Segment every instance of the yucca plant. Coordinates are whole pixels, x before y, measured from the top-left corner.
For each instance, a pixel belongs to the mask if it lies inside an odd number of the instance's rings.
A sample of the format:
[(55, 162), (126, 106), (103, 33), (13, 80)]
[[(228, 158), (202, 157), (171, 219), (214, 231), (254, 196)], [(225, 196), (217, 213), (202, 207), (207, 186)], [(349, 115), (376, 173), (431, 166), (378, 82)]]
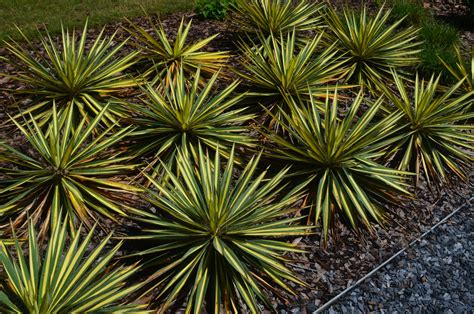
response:
[(242, 63), (245, 70), (240, 75), (247, 80), (254, 90), (256, 95), (263, 97), (269, 97), (273, 100), (282, 100), (286, 97), (300, 95), (325, 95), (327, 84), (335, 83), (346, 71), (343, 63), (336, 55), (337, 51), (332, 46), (319, 52), (319, 47), (323, 34), (316, 36), (299, 50), (296, 44), (296, 35), (294, 31), (286, 35), (270, 35), (268, 39), (260, 38), (262, 46), (258, 47), (254, 44), (241, 43), (241, 49), (245, 57)]
[(140, 189), (121, 182), (115, 177), (124, 175), (138, 166), (128, 163), (129, 157), (119, 151), (112, 151), (110, 148), (132, 132), (130, 128), (124, 128), (108, 136), (113, 126), (94, 139), (91, 138), (91, 134), (106, 113), (107, 106), (85, 127), (88, 118), (84, 117), (75, 130), (72, 123), (74, 110), (71, 106), (64, 113), (66, 117), (63, 128), (59, 127), (59, 120), (54, 103), (51, 125), (47, 131), (43, 132), (34, 119), (23, 127), (20, 123), (12, 119), (31, 147), (17, 149), (0, 142), (3, 149), (0, 154), (0, 161), (6, 162), (6, 168), (0, 168), (5, 177), (0, 183), (0, 218), (4, 221), (14, 215), (14, 225), (23, 223), (29, 214), (33, 223), (42, 223), (41, 233), (44, 235), (50, 223), (55, 225), (61, 211), (68, 212), (68, 220), (72, 233), (80, 222), (90, 228), (96, 221), (106, 230), (105, 218), (117, 221), (117, 215), (126, 215), (126, 209), (130, 201), (130, 195), (140, 191)]
[(136, 272), (138, 268), (134, 265), (123, 267), (114, 265), (111, 260), (120, 248), (121, 243), (117, 244), (109, 251), (104, 251), (105, 247), (110, 240), (111, 234), (104, 238), (101, 244), (88, 253), (94, 230), (90, 231), (85, 238), (81, 238), (81, 231), (79, 227), (77, 235), (70, 239), (70, 243), (66, 249), (67, 237), (67, 223), (60, 223), (53, 228), (47, 249), (43, 250), (37, 240), (37, 236), (32, 223), (28, 228), (28, 247), (26, 255), (17, 237), (14, 241), (15, 253), (10, 253), (8, 249), (0, 243), (0, 263), (6, 274), (6, 279), (0, 279), (0, 312), (5, 313), (109, 313), (115, 312), (126, 313), (146, 312), (143, 305), (127, 304), (121, 301), (140, 288), (141, 284), (126, 285), (126, 280)]
[(385, 10), (382, 6), (374, 17), (369, 17), (365, 5), (359, 14), (345, 9), (341, 17), (335, 9), (329, 9), (325, 17), (329, 27), (328, 42), (337, 43), (336, 47), (346, 60), (350, 69), (346, 77), (349, 82), (353, 83), (370, 85), (381, 80), (391, 79), (390, 71), (391, 67), (399, 69), (415, 65), (418, 61), (417, 55), (420, 50), (418, 48), (420, 43), (417, 39), (418, 28), (410, 27), (399, 31), (399, 26), (403, 18), (393, 24), (388, 25), (391, 9)]
[(322, 20), (321, 15), (322, 4), (312, 3), (306, 0), (299, 1), (295, 6), (294, 1), (280, 0), (236, 0), (233, 8), (236, 15), (236, 20), (240, 25), (244, 31), (252, 33), (257, 32), (264, 36), (285, 34), (294, 30), (298, 31), (311, 30), (315, 29)]
[(219, 144), (221, 154), (228, 155), (233, 144), (253, 147), (253, 141), (244, 124), (252, 119), (254, 115), (245, 113), (245, 108), (237, 106), (245, 94), (234, 95), (235, 88), (240, 84), (236, 80), (220, 92), (215, 92), (215, 85), (219, 73), (214, 74), (204, 86), (200, 86), (200, 72), (199, 68), (194, 76), (194, 81), (188, 81), (182, 68), (178, 73), (168, 72), (168, 80), (173, 82), (171, 86), (163, 91), (155, 89), (152, 85), (148, 85), (143, 88), (143, 104), (127, 104), (131, 110), (139, 114), (132, 122), (138, 127), (131, 135), (131, 139), (136, 143), (132, 147), (136, 156), (150, 156), (154, 158), (150, 161), (153, 165), (160, 159), (169, 165), (174, 162), (176, 152), (180, 147), (187, 146), (196, 156), (196, 150), (199, 144), (215, 150)]
[[(127, 30), (135, 40), (137, 46), (145, 53), (145, 60), (149, 61), (145, 72), (145, 76), (152, 76), (151, 83), (154, 85), (161, 82), (162, 79), (169, 78), (166, 74), (167, 71), (177, 73), (182, 68), (187, 75), (194, 74), (199, 67), (203, 74), (214, 74), (220, 71), (224, 65), (225, 66), (230, 55), (226, 52), (222, 51), (215, 52), (203, 51), (206, 46), (220, 34), (216, 34), (204, 39), (193, 43), (189, 43), (188, 34), (192, 24), (192, 20), (185, 26), (183, 18), (179, 27), (174, 41), (170, 40), (166, 32), (161, 24), (157, 25), (148, 17), (149, 22), (152, 26), (152, 33), (140, 26), (129, 21), (130, 26)], [(168, 86), (171, 83), (167, 81)]]
[(315, 224), (322, 221), (324, 241), (327, 241), (329, 232), (337, 216), (345, 218), (356, 231), (362, 224), (372, 231), (371, 221), (384, 222), (383, 203), (390, 201), (396, 201), (398, 194), (407, 194), (406, 185), (403, 181), (405, 172), (389, 168), (376, 161), (383, 155), (386, 146), (397, 139), (388, 137), (399, 128), (396, 122), (401, 118), (401, 114), (393, 114), (381, 120), (375, 118), (382, 103), (381, 98), (372, 104), (366, 112), (360, 113), (363, 102), (362, 90), (354, 99), (345, 117), (339, 117), (337, 96), (330, 100), (329, 91), (324, 105), (323, 116), (312, 98), (307, 102), (288, 99), (289, 109), (281, 112), (281, 118), (275, 117), (281, 126), (288, 134), (287, 139), (273, 132), (268, 132), (267, 136), (276, 146), (269, 151), (270, 155), (295, 165), (292, 173), (296, 178), (314, 176), (307, 201)]
[(145, 212), (137, 219), (146, 224), (140, 235), (128, 239), (147, 243), (150, 247), (135, 254), (145, 260), (143, 267), (152, 273), (146, 282), (150, 290), (160, 286), (156, 300), (161, 306), (160, 311), (164, 311), (175, 302), (183, 302), (182, 297), (187, 296), (186, 311), (199, 313), (205, 305), (208, 313), (240, 312), (240, 300), (245, 303), (249, 312), (255, 313), (260, 311), (257, 305), (260, 300), (271, 309), (263, 289), (279, 288), (294, 294), (293, 290), (285, 281), (303, 284), (284, 264), (283, 252), (300, 252), (292, 243), (275, 239), (307, 234), (307, 227), (296, 224), (302, 216), (293, 218), (291, 213), (298, 209), (297, 202), (302, 198), (305, 182), (284, 194), (283, 177), (288, 173), (287, 169), (270, 178), (266, 178), (266, 172), (255, 172), (261, 155), (254, 156), (236, 178), (234, 166), (234, 151), (223, 168), (219, 154), (215, 154), (214, 161), (199, 148), (198, 161), (193, 160), (186, 151), (180, 150), (177, 155), (177, 167), (182, 176), (178, 177), (168, 169), (170, 180), (163, 183), (150, 179), (155, 190), (149, 190), (147, 199), (158, 212)]
[(460, 51), (459, 45), (454, 47), (456, 53), (457, 61), (455, 66), (451, 65), (440, 57), (439, 58), (442, 63), (456, 81), (460, 81), (464, 78), (466, 78), (461, 86), (459, 90), (463, 92), (468, 93), (474, 91), (474, 49), (472, 50), (471, 55), (471, 66), (470, 70), (466, 65)]
[[(125, 88), (129, 88), (137, 85), (137, 81), (127, 76), (124, 72), (137, 61), (138, 52), (132, 52), (123, 57), (116, 56), (128, 40), (124, 40), (115, 45), (115, 33), (106, 39), (103, 35), (104, 29), (98, 35), (89, 49), (87, 46), (87, 21), (79, 40), (76, 36), (75, 32), (62, 29), (62, 37), (59, 45), (53, 40), (48, 32), (40, 38), (40, 47), (30, 42), (24, 35), (24, 38), (28, 45), (12, 40), (4, 44), (13, 57), (4, 60), (12, 65), (19, 74), (8, 76), (28, 88), (14, 90), (13, 92), (32, 101), (22, 108), (23, 115), (31, 113), (40, 125), (49, 123), (53, 110), (52, 100), (58, 105), (58, 112), (62, 117), (60, 121), (64, 120), (63, 112), (73, 107), (73, 117), (75, 122), (79, 122), (83, 117), (94, 118), (102, 109), (109, 98)], [(122, 114), (118, 107), (111, 105), (108, 111), (102, 118), (104, 124), (113, 124)]]
[(474, 141), (473, 126), (464, 124), (465, 121), (474, 117), (474, 113), (467, 111), (473, 91), (459, 96), (454, 95), (464, 82), (465, 77), (444, 92), (438, 92), (440, 76), (436, 77), (432, 76), (429, 81), (420, 80), (417, 74), (414, 86), (414, 94), (406, 87), (407, 83), (394, 71), (393, 76), (397, 90), (396, 94), (386, 86), (380, 87), (396, 109), (403, 113), (403, 118), (398, 122), (404, 128), (399, 132), (400, 136), (397, 142), (393, 143), (392, 160), (400, 170), (408, 170), (416, 172), (418, 181), (422, 170), (428, 182), (434, 181), (438, 183), (448, 179), (446, 172), (450, 171), (462, 179), (467, 179), (462, 169), (462, 165), (472, 165), (473, 159), (466, 150), (472, 149)]

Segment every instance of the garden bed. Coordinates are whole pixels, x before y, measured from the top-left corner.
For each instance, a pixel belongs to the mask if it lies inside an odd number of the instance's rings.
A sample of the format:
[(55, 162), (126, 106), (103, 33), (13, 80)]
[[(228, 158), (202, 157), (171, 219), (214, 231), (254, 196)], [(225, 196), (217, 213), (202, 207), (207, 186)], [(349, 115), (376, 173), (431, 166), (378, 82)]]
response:
[[(298, 238), (293, 242), (308, 253), (300, 254), (293, 253), (285, 255), (291, 260), (289, 267), (308, 285), (304, 287), (291, 283), (298, 295), (292, 296), (282, 292), (283, 298), (277, 298), (269, 291), (274, 309), (283, 312), (312, 312), (377, 266), (409, 243), (459, 206), (463, 205), (472, 195), (473, 191), (471, 183), (474, 178), (474, 174), (470, 173), (468, 182), (462, 182), (459, 178), (451, 177), (452, 182), (441, 190), (430, 190), (426, 182), (422, 181), (418, 187), (410, 190), (415, 196), (411, 199), (405, 199), (398, 205), (386, 205), (387, 221), (384, 226), (375, 225), (375, 234), (369, 234), (363, 230), (359, 235), (341, 223), (337, 223), (326, 249), (322, 244), (320, 228), (313, 235)], [(202, 21), (195, 18), (189, 36), (192, 41), (220, 33), (210, 45), (206, 47), (206, 51), (236, 51), (236, 42), (242, 33), (236, 31), (236, 26), (231, 22)], [(24, 146), (24, 137), (13, 126), (2, 126), (0, 130), (0, 139), (15, 147)], [(184, 13), (169, 15), (161, 20), (167, 33), (173, 37), (182, 19), (187, 20), (196, 16), (192, 13)], [(15, 100), (9, 92), (3, 91), (0, 97), (0, 122), (5, 121), (8, 114), (16, 114), (18, 110), (5, 106)], [(115, 41), (119, 42), (129, 36), (121, 27), (129, 25), (125, 22), (119, 22), (106, 26), (106, 35), (119, 30)], [(0, 89), (16, 89), (24, 87), (7, 78), (0, 78)], [(0, 73), (15, 74), (13, 68), (5, 62), (0, 62)], [(124, 56), (135, 49), (132, 39), (119, 53)], [(146, 29), (151, 29), (145, 18), (136, 18), (132, 21)], [(229, 61), (231, 66), (241, 69), (238, 60), (239, 56), (235, 55)], [(235, 72), (229, 69), (225, 71), (231, 82), (239, 77)], [(90, 39), (95, 38), (100, 30), (91, 28), (88, 33)], [(6, 49), (0, 47), (0, 56), (11, 57)], [(472, 32), (464, 32), (463, 39), (472, 40)], [(219, 80), (219, 89), (225, 88), (229, 81)], [(249, 87), (245, 80), (238, 90), (242, 91)], [(374, 304), (369, 310), (379, 310), (379, 304)], [(136, 100), (134, 92), (130, 92), (132, 101)], [(119, 255), (126, 254), (121, 251)], [(260, 167), (265, 168), (267, 164)]]

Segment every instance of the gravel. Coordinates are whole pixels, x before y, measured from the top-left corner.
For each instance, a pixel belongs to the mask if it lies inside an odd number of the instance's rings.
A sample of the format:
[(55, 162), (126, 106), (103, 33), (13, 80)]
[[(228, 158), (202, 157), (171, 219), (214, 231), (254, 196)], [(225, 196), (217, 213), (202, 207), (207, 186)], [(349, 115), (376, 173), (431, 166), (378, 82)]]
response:
[(468, 313), (474, 309), (474, 283), (472, 276), (474, 269), (474, 218), (473, 203), (471, 202), (415, 245), (411, 247), (375, 274), (342, 298), (328, 309), (327, 313), (349, 312), (354, 313), (373, 311), (382, 312), (392, 312), (396, 311), (419, 312)]

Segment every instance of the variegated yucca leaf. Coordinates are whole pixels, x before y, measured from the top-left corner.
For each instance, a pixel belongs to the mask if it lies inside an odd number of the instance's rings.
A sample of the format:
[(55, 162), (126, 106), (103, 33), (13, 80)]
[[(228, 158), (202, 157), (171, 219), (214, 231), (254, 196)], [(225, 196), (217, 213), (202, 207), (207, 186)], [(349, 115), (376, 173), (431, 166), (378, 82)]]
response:
[(149, 177), (155, 190), (149, 190), (147, 198), (157, 212), (145, 212), (137, 219), (145, 224), (141, 234), (128, 239), (149, 245), (145, 249), (134, 254), (144, 261), (143, 267), (151, 273), (146, 282), (150, 291), (159, 286), (159, 292), (155, 300), (161, 306), (159, 311), (166, 311), (173, 303), (177, 306), (186, 301), (186, 312), (200, 313), (205, 304), (208, 313), (241, 312), (240, 299), (246, 306), (246, 312), (258, 313), (261, 309), (256, 305), (260, 302), (271, 308), (263, 289), (277, 289), (292, 293), (296, 291), (287, 283), (305, 284), (283, 264), (287, 259), (283, 256), (283, 252), (299, 252), (295, 245), (286, 241), (288, 237), (307, 234), (308, 227), (297, 224), (303, 217), (292, 217), (292, 213), (298, 209), (297, 202), (302, 198), (305, 181), (290, 191), (284, 192), (283, 178), (288, 173), (288, 169), (268, 178), (265, 171), (259, 172), (255, 171), (261, 156), (253, 157), (238, 175), (234, 166), (234, 151), (230, 153), (230, 158), (223, 166), (219, 152), (215, 156), (214, 161), (199, 148), (198, 160), (194, 160), (189, 152), (179, 150), (176, 157), (179, 177), (167, 169), (170, 179), (162, 183)]
[(3, 235), (3, 232), (0, 231), (0, 246), (3, 245), (10, 245), (14, 243), (12, 239), (8, 237)]
[(313, 99), (308, 102), (288, 99), (289, 109), (281, 111), (281, 117), (274, 116), (288, 136), (284, 137), (269, 131), (267, 137), (277, 145), (269, 150), (269, 155), (283, 160), (294, 165), (292, 173), (297, 180), (312, 175), (316, 178), (309, 184), (310, 192), (307, 202), (310, 207), (315, 224), (322, 222), (324, 240), (327, 240), (329, 231), (333, 225), (337, 216), (345, 218), (354, 229), (358, 230), (361, 225), (364, 225), (371, 231), (371, 221), (384, 222), (383, 203), (396, 201), (399, 194), (408, 194), (403, 178), (405, 172), (389, 168), (376, 161), (383, 155), (387, 146), (397, 139), (388, 137), (399, 128), (397, 121), (401, 118), (401, 114), (393, 114), (384, 119), (374, 119), (383, 101), (379, 99), (365, 112), (361, 114), (361, 106), (365, 103), (361, 91), (353, 101), (344, 117), (339, 116), (337, 96), (330, 100), (329, 91), (323, 110), (319, 110)]
[[(455, 46), (455, 51), (457, 58), (456, 66), (451, 65), (440, 58), (442, 63), (451, 74), (456, 81), (460, 81), (464, 79), (463, 83), (456, 92), (465, 93), (471, 93), (469, 111), (474, 111), (474, 93), (472, 93), (474, 90), (474, 48), (472, 49), (471, 54), (471, 63), (470, 70), (468, 65), (465, 63), (461, 54), (459, 46)], [(472, 120), (467, 120), (468, 122), (472, 122)]]
[(381, 80), (387, 80), (391, 78), (390, 69), (414, 66), (418, 61), (419, 46), (421, 43), (418, 39), (417, 34), (419, 30), (413, 27), (401, 30), (399, 26), (403, 19), (389, 25), (388, 22), (391, 10), (382, 7), (375, 16), (369, 17), (365, 5), (359, 13), (344, 9), (341, 17), (335, 9), (329, 9), (325, 17), (329, 29), (327, 37), (329, 43), (336, 43), (336, 48), (347, 62), (350, 69), (346, 77), (349, 82), (353, 83), (370, 85)]
[(300, 50), (297, 46), (296, 41), (297, 37), (294, 31), (285, 35), (270, 35), (267, 39), (259, 37), (261, 45), (241, 43), (240, 48), (244, 55), (242, 63), (245, 71), (239, 74), (249, 82), (255, 94), (261, 97), (269, 97), (273, 100), (282, 100), (287, 96), (306, 95), (311, 94), (315, 96), (326, 95), (327, 84), (335, 83), (345, 73), (346, 69), (343, 62), (336, 56), (337, 52), (332, 46), (321, 51), (320, 44), (323, 34), (317, 36), (307, 42)]
[(130, 110), (139, 114), (132, 121), (138, 128), (129, 136), (135, 144), (130, 148), (136, 156), (148, 156), (154, 159), (150, 161), (153, 165), (160, 159), (171, 167), (174, 162), (177, 150), (185, 145), (196, 157), (198, 144), (214, 150), (219, 146), (220, 153), (225, 156), (229, 155), (232, 145), (253, 146), (253, 141), (244, 125), (255, 117), (247, 113), (245, 107), (237, 107), (245, 94), (234, 95), (235, 88), (239, 85), (238, 81), (233, 82), (221, 91), (217, 92), (215, 88), (218, 73), (214, 74), (204, 85), (199, 84), (201, 78), (199, 68), (193, 76), (195, 81), (188, 81), (183, 69), (176, 73), (169, 71), (167, 77), (172, 83), (170, 87), (160, 91), (149, 85), (143, 87), (143, 104), (128, 104)]
[(0, 182), (0, 222), (6, 223), (9, 219), (13, 219), (14, 225), (23, 224), (29, 215), (33, 224), (42, 224), (41, 234), (45, 235), (50, 224), (55, 225), (61, 210), (68, 213), (68, 223), (73, 231), (81, 222), (89, 228), (96, 222), (103, 228), (108, 229), (104, 217), (116, 221), (118, 215), (127, 215), (126, 207), (130, 202), (129, 196), (141, 191), (140, 189), (121, 182), (115, 177), (123, 176), (138, 167), (127, 162), (131, 158), (119, 151), (112, 151), (112, 147), (133, 131), (129, 128), (124, 128), (110, 135), (112, 127), (106, 130), (96, 138), (92, 138), (91, 134), (106, 113), (107, 106), (86, 126), (87, 116), (75, 128), (73, 125), (74, 108), (70, 107), (64, 112), (66, 118), (61, 128), (55, 104), (52, 104), (53, 114), (51, 124), (47, 131), (43, 132), (33, 117), (24, 127), (14, 119), (11, 119), (25, 137), (29, 146), (15, 148), (0, 141), (0, 162), (4, 162), (4, 166), (0, 170), (5, 177)]
[(136, 42), (136, 45), (145, 53), (144, 58), (147, 68), (144, 75), (152, 77), (150, 83), (153, 85), (159, 84), (165, 79), (165, 85), (170, 86), (169, 78), (166, 74), (167, 72), (176, 73), (182, 68), (186, 75), (194, 74), (198, 68), (203, 73), (207, 75), (212, 75), (218, 72), (225, 66), (230, 55), (226, 52), (222, 51), (214, 52), (206, 51), (204, 48), (220, 34), (216, 34), (193, 43), (189, 42), (188, 35), (193, 21), (189, 21), (185, 27), (184, 18), (179, 26), (174, 42), (169, 38), (162, 24), (157, 25), (148, 17), (149, 22), (152, 26), (151, 32), (136, 24), (129, 21), (130, 26), (127, 30), (132, 36)]
[(386, 86), (380, 87), (398, 111), (403, 112), (403, 117), (398, 123), (405, 127), (399, 131), (399, 140), (393, 144), (392, 153), (392, 161), (401, 170), (409, 170), (417, 173), (417, 183), (422, 170), (428, 182), (438, 183), (447, 180), (447, 172), (451, 171), (462, 179), (467, 179), (462, 169), (462, 165), (471, 166), (474, 158), (466, 151), (473, 148), (474, 141), (473, 126), (463, 123), (474, 117), (474, 113), (468, 111), (473, 92), (468, 92), (456, 97), (455, 92), (464, 84), (464, 77), (446, 91), (439, 92), (439, 77), (432, 76), (429, 81), (421, 80), (417, 74), (414, 86), (414, 93), (407, 87), (407, 83), (394, 71), (393, 76), (397, 90), (395, 93)]
[(296, 6), (293, 1), (281, 0), (236, 0), (232, 10), (236, 13), (236, 19), (241, 28), (245, 31), (253, 33), (256, 32), (264, 36), (285, 34), (294, 30), (298, 31), (311, 30), (315, 29), (322, 22), (321, 14), (322, 4), (318, 4), (305, 0), (297, 1)]
[(5, 313), (31, 313), (35, 314), (58, 313), (147, 313), (142, 305), (124, 303), (122, 300), (140, 288), (141, 284), (126, 284), (127, 279), (135, 273), (138, 268), (134, 265), (123, 267), (114, 265), (111, 261), (121, 246), (121, 242), (108, 251), (103, 251), (110, 239), (111, 235), (105, 237), (99, 246), (89, 252), (94, 229), (94, 227), (85, 238), (81, 238), (81, 229), (68, 243), (67, 230), (67, 223), (60, 221), (53, 229), (45, 250), (38, 244), (37, 235), (31, 222), (28, 228), (28, 241), (23, 241), (29, 245), (26, 254), (17, 237), (13, 238), (14, 244), (11, 250), (0, 243), (0, 264), (6, 274), (6, 278), (0, 278), (0, 312)]
[[(60, 45), (47, 33), (39, 38), (41, 43), (39, 47), (24, 37), (27, 43), (13, 41), (5, 43), (7, 50), (14, 56), (5, 60), (15, 68), (18, 73), (13, 75), (9, 75), (10, 78), (28, 87), (11, 91), (31, 101), (27, 106), (21, 106), (22, 114), (32, 114), (38, 124), (47, 126), (53, 114), (52, 101), (57, 102), (57, 112), (61, 117), (60, 122), (64, 122), (65, 116), (62, 114), (72, 108), (73, 120), (77, 124), (83, 118), (93, 119), (103, 108), (111, 96), (124, 89), (136, 86), (138, 81), (127, 76), (124, 71), (134, 64), (137, 59), (138, 52), (132, 52), (123, 57), (117, 57), (118, 53), (127, 42), (125, 39), (116, 45), (115, 33), (106, 39), (103, 34), (104, 28), (93, 42), (92, 46), (88, 49), (87, 32), (87, 22), (79, 39), (75, 37), (75, 31), (63, 30)], [(111, 104), (108, 111), (102, 118), (103, 125), (110, 125), (116, 122), (118, 117), (123, 115), (118, 106)], [(14, 118), (20, 118), (20, 114)]]

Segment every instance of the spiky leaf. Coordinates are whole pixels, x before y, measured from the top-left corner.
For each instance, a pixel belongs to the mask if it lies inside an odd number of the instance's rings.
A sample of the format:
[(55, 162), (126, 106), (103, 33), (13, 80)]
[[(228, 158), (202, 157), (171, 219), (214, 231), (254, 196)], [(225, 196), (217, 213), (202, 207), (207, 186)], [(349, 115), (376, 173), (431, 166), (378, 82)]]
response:
[(140, 288), (141, 284), (127, 285), (126, 280), (135, 273), (137, 269), (135, 265), (124, 267), (114, 265), (110, 262), (121, 246), (121, 242), (108, 251), (103, 251), (110, 239), (111, 235), (106, 236), (99, 245), (89, 252), (89, 248), (94, 230), (93, 229), (82, 239), (80, 228), (67, 247), (67, 222), (61, 220), (52, 230), (47, 249), (43, 250), (38, 243), (36, 233), (32, 223), (28, 226), (28, 248), (25, 255), (18, 238), (14, 237), (14, 244), (15, 254), (0, 244), (0, 264), (4, 269), (6, 276), (5, 280), (0, 278), (0, 311), (10, 313), (14, 312), (19, 313), (108, 313), (112, 312), (131, 313), (146, 313), (143, 305), (125, 304), (122, 300)]
[[(61, 123), (65, 119), (63, 113), (71, 109), (73, 113), (73, 121), (78, 124), (84, 116), (91, 120), (101, 111), (108, 99), (119, 91), (137, 85), (137, 81), (127, 76), (124, 71), (135, 63), (138, 52), (132, 52), (123, 57), (117, 57), (118, 53), (128, 41), (126, 39), (116, 45), (115, 33), (105, 39), (104, 28), (97, 36), (89, 49), (87, 38), (87, 21), (80, 38), (76, 38), (75, 32), (63, 29), (60, 44), (56, 43), (47, 30), (45, 36), (40, 37), (40, 47), (32, 43), (25, 37), (28, 45), (14, 41), (4, 43), (7, 49), (14, 57), (5, 60), (16, 68), (17, 74), (8, 76), (28, 88), (13, 90), (12, 92), (32, 101), (22, 109), (22, 115), (31, 113), (39, 125), (47, 124), (53, 115), (52, 101), (56, 102), (58, 115), (62, 116)], [(116, 122), (118, 117), (123, 115), (118, 106), (110, 105), (107, 113), (101, 117), (104, 125), (111, 125)], [(14, 118), (20, 118), (20, 114)]]
[(215, 154), (214, 163), (200, 148), (197, 162), (193, 160), (188, 152), (180, 150), (177, 155), (179, 178), (169, 171), (170, 180), (161, 183), (149, 177), (156, 191), (148, 190), (148, 200), (157, 209), (157, 213), (145, 212), (139, 220), (148, 225), (139, 236), (129, 238), (147, 244), (149, 248), (135, 254), (145, 259), (144, 267), (151, 272), (148, 282), (150, 290), (160, 285), (160, 292), (156, 299), (164, 310), (183, 296), (187, 296), (187, 311), (200, 312), (205, 301), (208, 312), (219, 313), (221, 309), (238, 312), (240, 298), (251, 312), (258, 312), (257, 300), (264, 301), (269, 306), (262, 287), (271, 288), (275, 285), (291, 293), (295, 292), (283, 279), (303, 284), (284, 264), (283, 251), (298, 251), (293, 245), (275, 238), (306, 234), (308, 227), (295, 225), (302, 217), (292, 218), (289, 214), (298, 209), (295, 205), (302, 195), (305, 182), (289, 192), (283, 193), (282, 180), (288, 169), (271, 178), (266, 178), (266, 172), (257, 173), (256, 169), (260, 156), (252, 158), (238, 177), (234, 177), (234, 152), (230, 154), (230, 159), (223, 168), (219, 154)]
[(91, 134), (106, 113), (106, 106), (86, 128), (87, 117), (84, 117), (77, 127), (73, 127), (73, 111), (71, 107), (65, 112), (66, 120), (61, 128), (55, 105), (54, 103), (52, 122), (47, 132), (43, 132), (34, 118), (24, 126), (12, 119), (26, 139), (31, 148), (16, 148), (1, 142), (0, 161), (6, 162), (6, 166), (0, 170), (6, 176), (0, 183), (0, 220), (14, 219), (15, 224), (22, 224), (29, 214), (33, 223), (42, 223), (41, 233), (44, 235), (50, 223), (55, 225), (61, 211), (68, 212), (71, 231), (81, 222), (90, 228), (97, 220), (103, 228), (107, 228), (101, 216), (117, 221), (117, 215), (127, 215), (126, 207), (130, 201), (129, 197), (141, 190), (116, 179), (118, 175), (125, 175), (138, 166), (127, 162), (131, 158), (119, 151), (111, 150), (112, 146), (120, 141), (132, 131), (130, 127), (124, 128), (109, 136), (113, 126), (104, 131), (101, 135), (93, 139)]
[(401, 118), (401, 114), (393, 114), (381, 120), (374, 119), (382, 103), (381, 98), (372, 104), (367, 112), (361, 113), (361, 107), (364, 101), (361, 91), (350, 105), (350, 109), (343, 117), (339, 116), (337, 96), (330, 100), (329, 91), (322, 113), (312, 99), (308, 102), (289, 99), (290, 107), (288, 111), (281, 111), (281, 118), (275, 117), (283, 129), (288, 133), (287, 138), (272, 132), (267, 135), (277, 146), (268, 153), (296, 166), (293, 173), (296, 177), (314, 175), (308, 200), (309, 205), (311, 205), (313, 222), (322, 224), (324, 239), (327, 240), (329, 231), (337, 216), (344, 217), (356, 231), (362, 224), (371, 230), (371, 220), (383, 223), (384, 217), (382, 204), (387, 201), (396, 201), (398, 194), (408, 194), (403, 178), (407, 173), (389, 168), (377, 162), (378, 158), (383, 155), (386, 147), (396, 139), (388, 137), (399, 128), (397, 122)]

